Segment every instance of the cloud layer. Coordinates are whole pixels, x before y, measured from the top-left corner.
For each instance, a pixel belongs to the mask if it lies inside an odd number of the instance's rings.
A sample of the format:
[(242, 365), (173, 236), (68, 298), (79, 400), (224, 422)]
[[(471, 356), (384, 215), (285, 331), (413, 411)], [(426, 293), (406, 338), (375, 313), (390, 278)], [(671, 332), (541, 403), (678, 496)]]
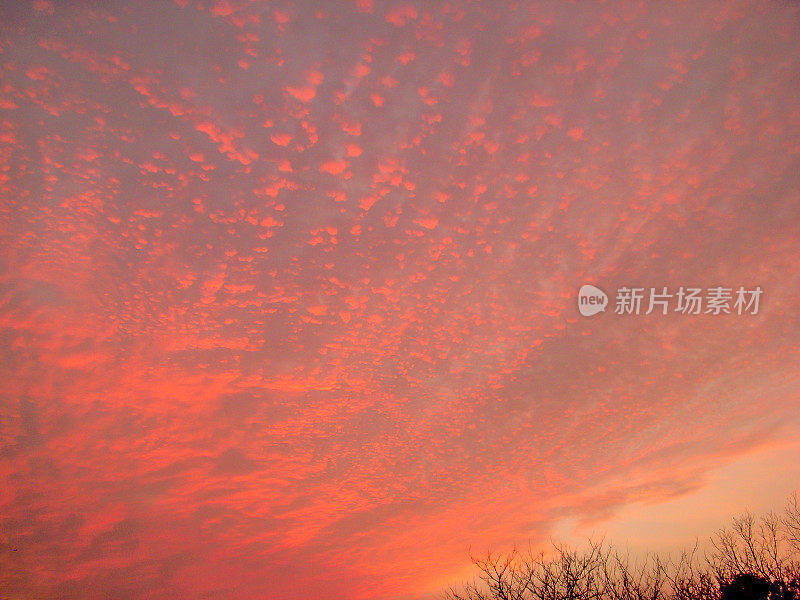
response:
[[(41, 0), (0, 5), (0, 587), (11, 597), (412, 599), (430, 593), (462, 574), (470, 550), (545, 539), (562, 518), (597, 523), (632, 503), (665, 501), (705, 487), (711, 472), (755, 450), (798, 435), (800, 222), (800, 38), (798, 6), (784, 1), (674, 4), (523, 2), (505, 5), (465, 2), (192, 2), (107, 4), (90, 9)], [(764, 295), (757, 315), (598, 315), (587, 320), (577, 313), (576, 290), (588, 281), (611, 293), (621, 286), (763, 287)]]

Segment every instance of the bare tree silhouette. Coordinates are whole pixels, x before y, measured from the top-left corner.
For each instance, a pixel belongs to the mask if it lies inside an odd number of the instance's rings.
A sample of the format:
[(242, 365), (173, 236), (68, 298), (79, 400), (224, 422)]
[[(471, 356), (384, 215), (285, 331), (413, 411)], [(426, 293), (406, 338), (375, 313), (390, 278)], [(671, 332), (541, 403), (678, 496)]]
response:
[(551, 553), (521, 552), (515, 549), (506, 554), (489, 553), (483, 558), (472, 558), (480, 574), (475, 582), (447, 590), (444, 600), (800, 600), (800, 502), (796, 493), (789, 500), (783, 514), (768, 513), (758, 518), (747, 512), (732, 520), (731, 525), (718, 531), (711, 539), (710, 550), (701, 556), (696, 545), (675, 559), (664, 560), (654, 554), (635, 560), (604, 543), (591, 540), (584, 550), (571, 549), (563, 545), (554, 545)]

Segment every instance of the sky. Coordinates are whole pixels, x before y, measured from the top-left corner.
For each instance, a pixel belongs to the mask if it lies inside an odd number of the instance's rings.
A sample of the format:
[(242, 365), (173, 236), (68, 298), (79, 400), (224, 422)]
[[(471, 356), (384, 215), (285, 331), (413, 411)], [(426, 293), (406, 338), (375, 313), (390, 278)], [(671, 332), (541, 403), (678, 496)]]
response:
[[(426, 600), (471, 575), (470, 554), (602, 534), (639, 550), (669, 551), (710, 533), (744, 508), (775, 509), (800, 485), (800, 4), (786, 1), (674, 2), (275, 1), (73, 2), (0, 0), (0, 596), (11, 598)], [(577, 294), (588, 283), (606, 295), (605, 311), (583, 317)], [(680, 293), (700, 289), (700, 311), (679, 310)], [(625, 289), (642, 291), (641, 311), (620, 303)], [(760, 292), (758, 306), (734, 304), (739, 290)], [(719, 288), (732, 294), (718, 311), (711, 300)], [(666, 291), (666, 305), (649, 303)]]

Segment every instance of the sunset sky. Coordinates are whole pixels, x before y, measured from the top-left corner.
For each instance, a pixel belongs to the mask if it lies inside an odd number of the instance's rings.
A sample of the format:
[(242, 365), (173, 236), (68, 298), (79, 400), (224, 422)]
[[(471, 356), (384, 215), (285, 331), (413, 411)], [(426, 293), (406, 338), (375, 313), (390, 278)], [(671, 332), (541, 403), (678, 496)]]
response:
[[(0, 598), (17, 599), (427, 600), (472, 575), (469, 554), (602, 535), (636, 550), (670, 551), (711, 533), (742, 509), (776, 509), (800, 483), (800, 3), (785, 1), (743, 2), (307, 1), (191, 0), (79, 2), (0, 0)], [(762, 289), (758, 311), (684, 314), (673, 305), (645, 315), (650, 289)], [(578, 312), (578, 289), (588, 282), (609, 294), (608, 309), (588, 318)], [(641, 314), (616, 314), (616, 293), (622, 287), (645, 289)]]

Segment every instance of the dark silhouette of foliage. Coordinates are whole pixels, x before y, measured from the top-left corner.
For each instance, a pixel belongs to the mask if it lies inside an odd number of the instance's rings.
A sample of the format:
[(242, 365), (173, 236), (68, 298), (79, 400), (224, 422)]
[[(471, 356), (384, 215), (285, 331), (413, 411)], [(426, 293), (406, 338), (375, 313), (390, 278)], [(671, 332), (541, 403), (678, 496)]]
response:
[(765, 577), (749, 573), (735, 575), (730, 581), (720, 583), (720, 600), (796, 600), (800, 595), (800, 590), (797, 581), (771, 581)]
[(485, 558), (472, 558), (480, 573), (478, 581), (447, 591), (445, 600), (800, 600), (800, 502), (796, 493), (789, 501), (783, 515), (770, 513), (758, 518), (749, 513), (734, 519), (730, 527), (721, 529), (712, 538), (709, 552), (700, 558), (697, 548), (683, 553), (677, 560), (664, 560), (652, 554), (636, 561), (603, 543), (590, 541), (586, 549), (579, 551), (556, 545), (551, 553), (522, 553), (516, 549), (505, 555), (488, 553)]
[(771, 590), (773, 586), (772, 582), (763, 577), (749, 573), (736, 575), (730, 582), (721, 583), (720, 592), (721, 600), (769, 600)]

